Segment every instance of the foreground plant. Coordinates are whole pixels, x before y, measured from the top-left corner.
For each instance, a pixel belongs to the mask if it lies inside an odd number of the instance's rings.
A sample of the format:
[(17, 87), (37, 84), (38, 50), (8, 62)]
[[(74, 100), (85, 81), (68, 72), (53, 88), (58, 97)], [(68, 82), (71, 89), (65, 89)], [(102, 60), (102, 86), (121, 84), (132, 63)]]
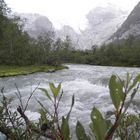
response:
[[(109, 84), (110, 96), (115, 109), (115, 111), (111, 113), (114, 115), (115, 119), (113, 124), (112, 125), (111, 120), (105, 119), (100, 112), (96, 107), (94, 107), (91, 113), (91, 119), (92, 121), (90, 125), (91, 130), (95, 136), (96, 140), (112, 140), (119, 126), (119, 130), (125, 117), (127, 117), (126, 114), (127, 110), (135, 96), (138, 90), (139, 86), (140, 79), (140, 75), (136, 76), (135, 79), (132, 79), (132, 75), (131, 77), (128, 73), (125, 80), (119, 79), (121, 78), (115, 75), (112, 75), (110, 79)], [(85, 140), (84, 138), (82, 139), (79, 137), (78, 136), (78, 140)], [(132, 134), (136, 135), (137, 131)], [(121, 135), (118, 132), (119, 136)], [(83, 135), (85, 133), (84, 131)], [(140, 135), (136, 136), (139, 137), (139, 136)]]
[(70, 109), (66, 116), (61, 116), (60, 118), (58, 111), (60, 101), (63, 95), (63, 91), (61, 91), (61, 84), (60, 84), (56, 87), (53, 83), (49, 83), (49, 85), (51, 92), (53, 96), (52, 98), (51, 96), (45, 88), (39, 88), (39, 90), (41, 90), (51, 102), (54, 107), (54, 112), (53, 114), (49, 112), (39, 100), (37, 100), (39, 104), (40, 104), (42, 108), (40, 110), (41, 117), (40, 119), (40, 123), (38, 123), (42, 126), (48, 126), (48, 124), (51, 124), (48, 128), (51, 133), (54, 137), (54, 139), (61, 140), (69, 140), (71, 139), (69, 126), (69, 122), (70, 114), (74, 105), (74, 94), (72, 97), (72, 101)]
[[(61, 85), (60, 83), (57, 87), (52, 83), (49, 84), (49, 85), (51, 92), (49, 95), (48, 91), (46, 89), (37, 87), (30, 95), (24, 106), (23, 104), (22, 97), (20, 92), (18, 88), (17, 89), (17, 94), (16, 92), (17, 97), (19, 100), (20, 104), (15, 111), (11, 110), (10, 106), (12, 99), (9, 99), (5, 97), (4, 92), (4, 87), (1, 91), (2, 95), (2, 101), (0, 105), (0, 132), (2, 132), (8, 138), (6, 139), (15, 140), (37, 140), (41, 138), (48, 138), (54, 140), (70, 140), (71, 136), (70, 137), (69, 123), (68, 123), (74, 102), (74, 96), (72, 96), (72, 103), (69, 111), (66, 116), (63, 116), (59, 117), (59, 115), (58, 110), (60, 101), (63, 95), (63, 91), (61, 91)], [(30, 100), (37, 89), (41, 90), (45, 95), (51, 102), (54, 107), (53, 113), (50, 113), (48, 109), (36, 98), (35, 98), (38, 103), (40, 104), (41, 108), (39, 111), (40, 115), (39, 121), (36, 123), (31, 121), (25, 113), (27, 109)], [(50, 95), (51, 93), (53, 97)]]
[[(116, 109), (115, 114), (115, 118), (116, 118), (114, 123), (109, 130), (106, 135), (105, 140), (108, 140), (112, 138), (114, 133), (118, 127), (120, 123), (120, 122), (125, 115), (126, 112), (137, 92), (139, 87), (140, 75), (136, 76), (136, 77), (132, 82), (132, 75), (131, 77), (128, 73), (125, 81), (122, 80), (118, 77), (114, 75), (111, 77), (109, 85), (110, 93), (111, 98), (115, 108)], [(129, 101), (126, 102), (126, 100), (129, 95), (130, 97)]]
[[(1, 90), (2, 96), (2, 101), (0, 105), (0, 132), (6, 135), (7, 139), (14, 140), (36, 140), (41, 139), (62, 140), (68, 140), (72, 139), (70, 132), (69, 124), (69, 120), (72, 109), (74, 105), (74, 96), (72, 96), (72, 101), (70, 109), (66, 116), (59, 116), (58, 109), (63, 95), (63, 91), (61, 89), (61, 83), (56, 87), (53, 83), (49, 83), (50, 90), (50, 94), (47, 89), (43, 88), (36, 88), (30, 95), (25, 105), (23, 104), (20, 91), (18, 89), (16, 94), (20, 102), (20, 104), (15, 111), (11, 111), (10, 105), (11, 99), (6, 98), (4, 94), (4, 89)], [(90, 140), (94, 139), (99, 140), (111, 140), (115, 138), (119, 138), (122, 140), (134, 140), (132, 139), (140, 140), (140, 119), (139, 115), (128, 114), (127, 111), (135, 96), (138, 90), (139, 86), (140, 78), (140, 74), (133, 79), (128, 73), (125, 80), (123, 80), (116, 75), (112, 75), (109, 82), (109, 87), (110, 95), (115, 111), (111, 111), (114, 118), (113, 120), (109, 118), (105, 118), (101, 113), (96, 107), (93, 108), (90, 116), (91, 118), (90, 128), (91, 132), (90, 136), (86, 131), (82, 124), (78, 121), (76, 125), (76, 135), (78, 140)], [(36, 98), (35, 98), (41, 107), (39, 111), (40, 117), (38, 122), (32, 122), (25, 114), (26, 109), (27, 111), (28, 104), (34, 93), (38, 89), (42, 91), (51, 103), (53, 107), (53, 110), (50, 110), (45, 106)]]

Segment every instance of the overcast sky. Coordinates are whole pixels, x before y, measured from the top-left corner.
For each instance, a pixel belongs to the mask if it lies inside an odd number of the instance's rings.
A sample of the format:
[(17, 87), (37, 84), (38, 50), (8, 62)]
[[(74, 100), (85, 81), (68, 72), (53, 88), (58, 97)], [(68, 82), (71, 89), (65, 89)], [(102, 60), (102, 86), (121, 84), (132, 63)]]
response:
[(38, 13), (47, 16), (53, 23), (56, 28), (60, 28), (62, 25), (66, 24), (70, 25), (74, 28), (76, 29), (81, 28), (81, 29), (85, 27), (87, 22), (85, 16), (90, 10), (97, 6), (102, 5), (100, 6), (105, 6), (109, 3), (115, 5), (116, 5), (126, 10), (127, 10), (131, 11), (134, 7), (140, 0), (6, 0), (6, 2), (11, 9), (15, 12), (26, 13)]

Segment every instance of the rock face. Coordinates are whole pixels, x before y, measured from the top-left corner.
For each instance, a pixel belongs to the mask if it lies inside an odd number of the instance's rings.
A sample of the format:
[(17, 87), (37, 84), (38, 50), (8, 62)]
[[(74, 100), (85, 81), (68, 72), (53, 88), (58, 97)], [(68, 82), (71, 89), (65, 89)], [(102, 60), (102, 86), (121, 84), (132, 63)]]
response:
[(111, 35), (110, 41), (120, 40), (121, 39), (125, 39), (129, 37), (131, 35), (136, 36), (134, 37), (139, 37), (140, 35), (140, 1), (133, 10), (125, 21), (122, 25), (112, 37)]

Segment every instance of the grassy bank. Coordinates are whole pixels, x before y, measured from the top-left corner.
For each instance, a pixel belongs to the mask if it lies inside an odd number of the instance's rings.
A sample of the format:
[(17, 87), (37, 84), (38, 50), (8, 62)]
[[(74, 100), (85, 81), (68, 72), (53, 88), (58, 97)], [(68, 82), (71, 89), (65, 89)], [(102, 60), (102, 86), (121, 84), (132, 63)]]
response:
[(24, 75), (31, 74), (37, 72), (55, 72), (56, 70), (60, 70), (68, 67), (62, 66), (55, 66), (41, 65), (37, 66), (39, 65), (34, 65), (32, 66), (24, 66), (20, 67), (16, 66), (0, 66), (0, 77), (6, 77), (11, 76)]

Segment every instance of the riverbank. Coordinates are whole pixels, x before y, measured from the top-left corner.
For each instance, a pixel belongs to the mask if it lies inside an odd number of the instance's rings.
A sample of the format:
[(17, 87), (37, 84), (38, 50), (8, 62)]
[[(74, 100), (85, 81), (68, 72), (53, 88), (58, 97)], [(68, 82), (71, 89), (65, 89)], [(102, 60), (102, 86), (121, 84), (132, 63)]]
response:
[(34, 65), (32, 66), (20, 66), (22, 67), (16, 66), (0, 66), (0, 77), (6, 77), (13, 76), (22, 75), (26, 75), (38, 72), (54, 72), (58, 70), (65, 69), (68, 67), (64, 66), (60, 65), (62, 66), (56, 66), (40, 65)]

